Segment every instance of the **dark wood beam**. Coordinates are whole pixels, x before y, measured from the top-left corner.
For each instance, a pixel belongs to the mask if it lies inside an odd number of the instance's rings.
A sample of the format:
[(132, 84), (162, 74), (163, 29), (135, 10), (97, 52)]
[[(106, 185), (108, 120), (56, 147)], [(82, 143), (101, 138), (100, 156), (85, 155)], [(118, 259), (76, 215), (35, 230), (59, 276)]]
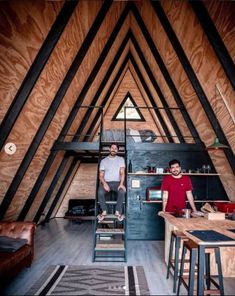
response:
[[(109, 38), (104, 48), (88, 78), (80, 93), (79, 97), (78, 97), (74, 106), (71, 111), (69, 116), (58, 138), (61, 141), (63, 141), (64, 137), (67, 133), (74, 120), (76, 117), (78, 111), (81, 106), (86, 95), (89, 89), (96, 77), (109, 51), (113, 44), (116, 37), (128, 14), (129, 10), (129, 4), (128, 2), (122, 13)], [(49, 156), (47, 160), (47, 169), (49, 169), (53, 162), (55, 158), (57, 152), (52, 151)], [(103, 5), (100, 12), (97, 17), (101, 18), (101, 22), (105, 17), (106, 13), (103, 11), (106, 6), (107, 0)], [(48, 201), (46, 196), (43, 198), (47, 201), (42, 200), (42, 207), (40, 207), (40, 211), (45, 205)], [(45, 177), (46, 173), (43, 166), (43, 172), (40, 173), (40, 176)], [(36, 195), (35, 195), (29, 200), (32, 205), (32, 203)], [(38, 211), (34, 219), (38, 219), (39, 213)], [(41, 183), (37, 183), (40, 189)], [(44, 179), (41, 178), (40, 180), (42, 183)], [(66, 159), (62, 161), (66, 163)], [(110, 3), (110, 1), (107, 2)]]
[(183, 143), (185, 142), (184, 138), (177, 124), (166, 100), (154, 76), (144, 56), (143, 52), (142, 52), (138, 43), (132, 32), (130, 32), (130, 34), (131, 40), (136, 51), (148, 75), (150, 80), (156, 91), (162, 104), (162, 105), (165, 109), (165, 111), (174, 130), (179, 139), (180, 142)]
[[(235, 90), (235, 65), (226, 47), (215, 26), (212, 20), (211, 19), (209, 14), (203, 3), (204, 2), (199, 0), (197, 1), (190, 1), (190, 3), (201, 25), (217, 56), (234, 90)], [(234, 19), (234, 15), (230, 14)]]
[(127, 150), (133, 151), (135, 150), (154, 151), (188, 151), (186, 152), (195, 151), (205, 151), (205, 145), (202, 143), (192, 144), (180, 143), (141, 143), (141, 145), (140, 145), (137, 143), (128, 143), (127, 146)]
[[(128, 42), (129, 38), (129, 34), (127, 33), (122, 42), (117, 52), (104, 77), (91, 103), (92, 106), (96, 106), (96, 104), (99, 98), (109, 79), (123, 52)], [(80, 135), (83, 131), (85, 127), (87, 124), (87, 122), (91, 115), (94, 110), (94, 107), (93, 109), (89, 108), (86, 112), (80, 125), (76, 132), (76, 135)], [(79, 140), (79, 137), (75, 136), (73, 139), (73, 141)], [(92, 134), (92, 130), (89, 130), (88, 134)], [(103, 103), (101, 107), (104, 107)], [(101, 113), (99, 112), (98, 112), (99, 114)]]
[(156, 103), (150, 91), (138, 66), (134, 58), (131, 53), (129, 53), (129, 57), (136, 72), (150, 101), (153, 107), (156, 108), (154, 111), (163, 129), (167, 139), (168, 139), (168, 141), (173, 143), (174, 142), (172, 137), (166, 124), (161, 114), (161, 113), (157, 107)]
[(83, 150), (92, 151), (99, 151), (99, 143), (97, 142), (64, 142), (56, 141), (54, 146), (53, 147), (53, 151), (63, 150), (65, 151), (74, 150), (74, 151), (78, 150), (81, 151), (79, 150), (85, 151)]
[[(101, 104), (101, 107), (105, 107), (106, 104), (110, 98), (112, 92), (119, 79), (127, 64), (129, 59), (129, 56), (127, 55), (124, 60), (116, 75), (111, 84)], [(92, 134), (93, 131), (98, 121), (102, 114), (102, 110), (100, 109), (99, 109), (92, 122), (89, 128), (87, 133), (88, 135)], [(85, 136), (84, 140), (86, 141), (90, 138), (89, 136)], [(108, 79), (108, 76), (107, 77)]]
[[(74, 77), (86, 54), (98, 31), (113, 1), (106, 0), (102, 6), (99, 12), (82, 44), (61, 85), (55, 97), (53, 102), (53, 106), (48, 110), (47, 114), (36, 135), (33, 142), (28, 151), (23, 161), (12, 182), (0, 208), (0, 219), (3, 217), (12, 200), (17, 189), (40, 143), (44, 134), (50, 123), (50, 121), (53, 117), (58, 107), (64, 96)], [(43, 182), (50, 167), (56, 155), (56, 152), (52, 152), (49, 156), (24, 206), (17, 220), (23, 220), (27, 214), (40, 187)]]
[[(186, 109), (181, 98), (177, 89), (164, 63), (148, 30), (143, 21), (135, 4), (132, 1), (131, 5), (131, 9), (135, 18), (148, 45), (152, 53), (154, 58), (160, 69), (164, 78), (165, 78), (167, 84), (175, 100), (177, 105), (180, 109), (185, 110), (187, 110)], [(200, 138), (194, 127), (193, 123), (188, 115), (185, 111), (182, 111), (182, 115), (184, 119), (187, 123), (190, 131), (191, 131), (192, 135), (196, 141), (200, 142)]]
[(74, 158), (64, 178), (56, 195), (47, 213), (45, 218), (45, 222), (48, 222), (51, 217), (52, 214), (56, 206), (60, 199), (60, 197), (71, 175), (74, 170), (75, 167), (78, 161), (76, 158)]
[(74, 11), (79, 0), (74, 1), (66, 1), (46, 38), (41, 47), (36, 57), (26, 75), (21, 85), (16, 94), (14, 99), (3, 120), (0, 126), (0, 151), (2, 147), (19, 115), (33, 88), (36, 82), (49, 58), (51, 54), (66, 26), (70, 18)]
[[(97, 61), (82, 90), (75, 105), (71, 111), (69, 116), (63, 128), (63, 135), (66, 135), (73, 122), (76, 117), (77, 113), (79, 109), (82, 105), (84, 99), (89, 89), (96, 77), (98, 73), (114, 42), (128, 14), (129, 10), (129, 4), (127, 4), (115, 26), (100, 56)], [(63, 140), (64, 136), (60, 135), (58, 140)]]
[[(235, 175), (235, 157), (232, 150), (230, 145), (224, 133), (222, 128), (217, 119), (202, 87), (183, 49), (167, 18), (161, 6), (160, 2), (151, 1), (152, 5), (163, 27), (166, 32), (171, 43), (190, 81), (197, 95), (214, 131), (219, 139), (219, 141), (223, 143), (229, 147), (229, 149), (225, 149), (224, 152), (229, 163)], [(199, 7), (192, 3), (193, 7)], [(198, 11), (199, 15), (201, 12)], [(198, 6), (201, 7), (202, 4)]]
[(52, 195), (57, 183), (63, 172), (69, 159), (69, 157), (65, 157), (61, 163), (46, 193), (41, 203), (33, 220), (37, 224), (46, 206)]

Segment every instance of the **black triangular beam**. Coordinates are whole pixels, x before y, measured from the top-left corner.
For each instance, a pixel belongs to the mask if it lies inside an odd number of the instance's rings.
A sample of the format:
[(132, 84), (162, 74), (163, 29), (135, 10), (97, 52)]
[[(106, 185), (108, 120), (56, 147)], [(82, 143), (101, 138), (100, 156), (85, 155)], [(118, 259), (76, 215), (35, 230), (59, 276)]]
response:
[(178, 107), (182, 111), (182, 115), (185, 121), (186, 122), (191, 133), (196, 142), (201, 142), (200, 139), (199, 135), (196, 130), (187, 112), (182, 100), (174, 83), (170, 76), (166, 67), (156, 47), (154, 42), (143, 21), (139, 13), (137, 8), (133, 2), (131, 4), (131, 9), (133, 13), (145, 39), (152, 53), (155, 60), (159, 67), (174, 98)]
[[(127, 55), (124, 60), (117, 74), (113, 80), (102, 103), (101, 102), (101, 107), (105, 107), (106, 103), (107, 103), (114, 88), (118, 81), (128, 62), (129, 58), (129, 56)], [(98, 110), (98, 111), (93, 120), (88, 130), (87, 134), (90, 135), (94, 129), (101, 115), (102, 110)], [(102, 82), (99, 89), (101, 89), (101, 91), (106, 83), (106, 79), (107, 79), (108, 81), (109, 77), (108, 75)], [(84, 141), (88, 141), (90, 136), (85, 136)], [(105, 83), (103, 83), (104, 81)]]
[(138, 55), (145, 69), (148, 74), (149, 78), (157, 93), (162, 104), (165, 109), (166, 113), (167, 114), (173, 128), (181, 143), (184, 143), (185, 141), (181, 132), (177, 124), (173, 115), (172, 114), (168, 104), (156, 80), (145, 58), (143, 53), (140, 48), (132, 32), (130, 32), (130, 34), (131, 40)]
[(40, 49), (35, 59), (25, 77), (14, 99), (3, 120), (0, 126), (0, 149), (1, 149), (11, 130), (26, 101), (32, 90), (39, 76), (50, 56), (59, 39), (73, 12), (79, 0), (75, 1), (66, 1), (58, 16)]
[[(127, 33), (119, 48), (117, 53), (106, 74), (91, 103), (92, 106), (96, 105), (97, 100), (98, 101), (99, 97), (102, 92), (103, 88), (106, 84), (111, 74), (121, 55), (124, 50), (127, 43), (129, 39), (129, 35)], [(89, 108), (86, 112), (82, 121), (76, 133), (77, 134), (83, 133), (82, 132), (86, 125), (88, 118), (90, 117), (93, 110)], [(38, 221), (40, 217), (40, 214), (44, 209), (50, 197), (50, 192), (47, 192), (45, 196), (43, 201), (40, 207), (40, 211), (38, 211), (34, 219), (35, 222), (39, 222)], [(119, 30), (115, 30), (115, 29), (119, 28), (119, 25), (124, 22), (125, 18), (122, 18), (127, 15), (128, 11), (124, 11), (122, 16), (120, 18), (120, 24), (117, 24), (117, 27), (115, 27), (113, 36), (113, 38), (109, 39), (114, 41), (115, 37)], [(53, 180), (51, 184), (54, 189), (56, 184), (55, 179), (58, 179), (58, 173), (59, 169), (58, 169)], [(65, 155), (62, 161), (63, 165), (67, 163), (68, 159)], [(67, 131), (69, 127), (70, 126), (65, 125), (61, 133), (64, 132), (65, 126)], [(78, 137), (74, 136), (72, 140), (72, 141), (76, 141)], [(89, 84), (93, 82), (89, 79), (86, 80)], [(104, 52), (105, 58), (107, 54), (105, 50)], [(78, 112), (78, 108), (73, 109), (77, 112)], [(128, 59), (125, 59), (125, 64), (126, 64)], [(108, 41), (106, 45), (107, 45), (108, 43), (111, 48), (109, 41)], [(57, 152), (53, 151), (50, 155)], [(50, 218), (49, 214), (48, 216), (48, 220)], [(61, 138), (59, 135), (59, 139)], [(53, 206), (56, 206), (56, 202), (55, 205)]]
[[(108, 92), (101, 106), (104, 107), (108, 100), (111, 93), (121, 74), (124, 69), (128, 59), (130, 59), (136, 71), (145, 90), (149, 97), (153, 107), (157, 107), (153, 98), (134, 59), (130, 52), (125, 59), (108, 91)], [(99, 88), (91, 103), (92, 106), (95, 106), (103, 89), (107, 82), (113, 70), (115, 65), (119, 59), (121, 54), (123, 51), (129, 38), (132, 37), (133, 41), (134, 37), (130, 30), (129, 30), (122, 43), (119, 49), (104, 78), (101, 83)], [(80, 135), (82, 133), (93, 110), (88, 108), (81, 124), (76, 132), (76, 135)], [(101, 112), (99, 109), (88, 131), (88, 135), (91, 134), (100, 116)], [(161, 122), (162, 126), (166, 126), (161, 114), (157, 108), (155, 111), (157, 116)], [(76, 141), (79, 139), (75, 136), (72, 141)], [(88, 136), (84, 138), (85, 142), (88, 138)], [(149, 74), (148, 68), (145, 70)], [(137, 50), (138, 55), (139, 54), (140, 50)], [(142, 56), (140, 56), (141, 61), (142, 60)], [(57, 171), (56, 176), (59, 175)], [(55, 202), (54, 207), (57, 206)], [(53, 179), (53, 185), (55, 183)], [(134, 47), (136, 44), (134, 42)], [(48, 220), (50, 217), (48, 215)], [(61, 161), (64, 162), (65, 160)], [(146, 66), (146, 64), (143, 65)], [(167, 130), (164, 131), (167, 132)]]
[[(196, 76), (192, 67), (188, 59), (185, 54), (183, 49), (170, 24), (161, 6), (160, 2), (151, 1), (156, 13), (157, 14), (162, 25), (167, 34), (170, 41), (190, 81), (196, 93), (207, 116), (216, 134), (221, 142), (230, 147), (230, 149), (225, 149), (224, 152), (229, 163), (235, 175), (235, 157), (224, 133), (218, 121), (199, 81)], [(192, 5), (196, 7), (196, 5)]]
[[(127, 33), (122, 42), (116, 54), (103, 79), (91, 103), (92, 106), (95, 106), (101, 94), (111, 75), (113, 71), (115, 66), (120, 58), (123, 51), (124, 51), (125, 47), (126, 46), (129, 39), (129, 34)], [(76, 132), (76, 135), (80, 135), (83, 131), (87, 123), (87, 122), (93, 111), (93, 109), (88, 109), (86, 112), (80, 125)], [(77, 141), (79, 137), (75, 136), (72, 140), (73, 141)], [(99, 112), (98, 112), (99, 114), (101, 113)]]
[[(148, 64), (131, 30), (128, 30), (128, 35), (132, 42), (141, 61), (142, 62), (145, 69), (148, 74), (151, 81), (155, 89), (158, 94), (161, 101), (164, 107), (165, 107), (169, 106), (165, 104), (166, 101), (154, 77), (153, 73), (152, 73)], [(117, 75), (112, 84), (104, 100), (101, 105), (103, 107), (105, 106), (120, 76), (122, 71), (119, 71), (119, 75)], [(87, 135), (91, 134), (100, 116), (100, 111), (99, 111), (93, 121), (89, 129)], [(87, 141), (89, 139), (89, 135), (84, 138), (84, 141)], [(176, 129), (175, 125), (177, 126), (177, 124), (174, 124), (175, 130)], [(187, 113), (187, 110), (186, 113), (187, 117), (189, 117)], [(178, 136), (182, 137), (181, 133)], [(81, 133), (81, 130), (78, 131)], [(131, 56), (127, 56), (127, 58), (129, 57)], [(105, 84), (103, 84), (104, 88)], [(124, 65), (121, 66), (124, 67)]]
[[(87, 35), (84, 40), (82, 45), (78, 52), (65, 77), (54, 99), (53, 104), (57, 104), (61, 102), (74, 77), (86, 54), (98, 31), (111, 5), (112, 1), (106, 0), (102, 6)], [(51, 107), (50, 107), (44, 120), (40, 127), (40, 131), (42, 128), (42, 132), (38, 132), (33, 141), (26, 155), (11, 184), (0, 208), (0, 219), (2, 218), (7, 210), (22, 179), (46, 131), (46, 129), (50, 122), (51, 121), (47, 119), (47, 115), (52, 119), (54, 115), (56, 110), (52, 113)], [(27, 214), (38, 191), (52, 163), (51, 160), (50, 155), (45, 164), (30, 194), (18, 218), (20, 221), (24, 219)]]
[[(47, 191), (43, 200), (40, 205), (34, 218), (34, 222), (38, 222), (41, 216), (41, 215), (45, 208), (48, 202), (51, 197), (54, 190), (59, 179), (63, 172), (70, 157), (69, 158), (68, 153), (66, 153), (64, 157), (62, 162), (61, 162), (57, 171)], [(68, 170), (69, 171), (70, 167)]]
[[(95, 79), (99, 71), (99, 70), (103, 63), (121, 27), (129, 11), (129, 4), (127, 4), (120, 17), (103, 50), (87, 80), (69, 116), (60, 134), (59, 139), (59, 140), (63, 140), (75, 118), (80, 107), (91, 85)], [(48, 200), (50, 198), (46, 195), (44, 198), (40, 207), (40, 212), (38, 211), (34, 219), (36, 223), (40, 217), (40, 215), (44, 209)], [(50, 166), (55, 158), (56, 152), (51, 152), (49, 156), (50, 160)], [(53, 184), (55, 183), (52, 180)]]
[[(105, 77), (102, 82), (93, 100), (92, 101), (93, 105), (97, 101), (103, 89), (103, 87), (107, 82), (112, 72), (114, 67), (117, 62), (127, 43), (128, 39), (129, 38), (124, 38), (119, 50), (120, 54), (117, 54), (114, 59), (110, 67), (106, 73)], [(48, 212), (46, 216), (46, 223), (51, 217), (51, 215), (53, 211), (56, 206), (62, 192), (63, 191), (59, 192), (59, 190), (50, 208), (50, 213)], [(124, 60), (114, 80), (116, 82), (124, 69), (128, 61), (128, 55)], [(99, 109), (93, 121), (94, 123), (98, 121), (99, 118), (101, 113), (100, 109)], [(83, 124), (84, 119), (81, 124), (76, 133), (77, 134), (82, 132), (84, 127)], [(88, 116), (88, 119), (91, 114), (89, 109), (84, 117)], [(108, 93), (112, 94), (111, 93), (113, 88), (116, 83), (109, 89)], [(68, 171), (72, 171), (72, 163)], [(91, 123), (91, 128), (89, 129), (93, 130), (94, 127)], [(110, 97), (107, 94), (106, 98)], [(64, 186), (66, 185), (67, 181), (66, 182)], [(77, 159), (76, 155), (75, 158)]]
[(56, 206), (60, 199), (60, 197), (71, 175), (78, 161), (76, 157), (75, 157), (72, 162), (69, 169), (68, 170), (64, 179), (61, 184), (59, 189), (50, 207), (46, 215), (45, 222), (48, 222)]
[[(112, 120), (121, 121), (125, 120), (123, 119), (125, 118), (118, 119), (117, 117), (120, 112), (122, 108), (125, 108), (125, 104), (128, 98), (129, 98), (132, 103), (133, 107), (138, 107), (131, 95), (132, 94), (128, 91), (125, 96), (124, 98), (117, 109), (117, 110), (112, 118)], [(140, 108), (135, 108), (135, 109), (138, 114), (140, 118), (138, 119), (131, 119), (127, 117), (126, 116), (126, 121), (145, 121), (144, 117), (139, 109)]]
[[(175, 88), (173, 81), (171, 79), (163, 62), (161, 59), (160, 55), (158, 54), (157, 61), (158, 60), (161, 64), (162, 62), (162, 67), (159, 68), (165, 70), (165, 76), (172, 81), (172, 83)], [(133, 9), (134, 6), (136, 9), (135, 4), (133, 7), (133, 4), (128, 3), (125, 9), (129, 10), (130, 6)], [(142, 33), (145, 30), (147, 30), (143, 22), (142, 24)], [(139, 16), (140, 17), (138, 13), (137, 8), (134, 13), (135, 17), (137, 16), (137, 17)], [(62, 137), (59, 137), (60, 140), (63, 140), (64, 136), (60, 136)], [(150, 34), (148, 37), (150, 38), (153, 44), (154, 44), (152, 40)], [(156, 52), (158, 53), (156, 48), (155, 46), (155, 54)], [(178, 101), (179, 103), (179, 100), (182, 102), (180, 98), (180, 96)], [(72, 122), (72, 120), (70, 123), (71, 126)], [(165, 124), (163, 120), (163, 125)], [(175, 89), (177, 93), (177, 91), (176, 88)], [(161, 118), (161, 114), (159, 114), (160, 116)], [(64, 135), (64, 133), (62, 134)], [(138, 23), (138, 20), (137, 21)], [(156, 55), (155, 56), (156, 58)], [(158, 113), (158, 110), (157, 111)]]
[[(198, 133), (196, 136), (195, 134), (194, 132), (194, 134), (195, 138), (199, 138)], [(194, 130), (195, 131), (193, 124), (192, 125), (192, 126)], [(187, 119), (186, 123), (188, 121)], [(188, 118), (190, 119), (189, 116)], [(144, 34), (144, 36), (145, 36), (145, 35)], [(173, 83), (173, 82), (172, 81), (172, 83)], [(173, 90), (174, 92), (174, 89)], [(181, 102), (182, 104), (182, 101)], [(190, 126), (190, 125), (189, 124), (189, 126)]]
[[(235, 91), (235, 66), (233, 61), (230, 55), (219, 34), (211, 19), (209, 14), (206, 9), (202, 1), (190, 1), (190, 3), (193, 9), (211, 44), (214, 49), (215, 52), (233, 88)], [(234, 19), (234, 14), (233, 17)]]
[(139, 78), (148, 97), (153, 107), (156, 108), (154, 111), (162, 127), (167, 138), (169, 142), (173, 143), (174, 142), (172, 137), (166, 124), (160, 112), (150, 91), (147, 85), (139, 68), (138, 67), (136, 62), (134, 58), (131, 53), (129, 53), (129, 57)]
[[(50, 160), (48, 159), (46, 163), (48, 165), (46, 167), (48, 169), (52, 163), (53, 161), (51, 158)], [(43, 167), (44, 173), (44, 174), (41, 174), (43, 175), (44, 175), (43, 178), (41, 178), (41, 179), (42, 183), (45, 177), (46, 173), (45, 171), (46, 169), (45, 170), (44, 171), (45, 166), (44, 165), (44, 169)], [(41, 184), (42, 184), (41, 182), (40, 185), (38, 184), (40, 188)], [(33, 202), (32, 200), (31, 204)], [(129, 8), (128, 5), (127, 7)], [(40, 173), (40, 177), (41, 175)], [(50, 156), (49, 157), (50, 159)]]

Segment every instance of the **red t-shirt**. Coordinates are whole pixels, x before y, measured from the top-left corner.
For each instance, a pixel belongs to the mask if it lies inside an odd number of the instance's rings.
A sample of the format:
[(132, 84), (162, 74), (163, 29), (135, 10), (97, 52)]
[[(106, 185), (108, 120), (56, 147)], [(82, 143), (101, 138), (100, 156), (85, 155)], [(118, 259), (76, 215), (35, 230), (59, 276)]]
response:
[(191, 180), (189, 177), (184, 175), (180, 178), (174, 178), (174, 177), (170, 175), (171, 176), (165, 176), (162, 183), (161, 188), (162, 191), (168, 191), (168, 199), (166, 207), (166, 211), (169, 212), (176, 212), (178, 211), (186, 208), (186, 193), (187, 191), (191, 191), (193, 189), (192, 185)]

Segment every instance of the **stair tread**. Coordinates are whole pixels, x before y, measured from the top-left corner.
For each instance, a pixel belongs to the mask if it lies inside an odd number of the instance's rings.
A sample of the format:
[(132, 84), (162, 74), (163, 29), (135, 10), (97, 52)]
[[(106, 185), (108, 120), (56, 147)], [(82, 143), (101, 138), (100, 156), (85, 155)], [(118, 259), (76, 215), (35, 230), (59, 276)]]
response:
[(114, 220), (105, 220), (101, 221), (98, 221), (99, 224), (113, 224), (114, 222)]
[[(106, 204), (116, 204), (118, 202), (116, 201), (105, 201)], [(99, 204), (98, 200), (97, 203), (98, 204)], [(122, 203), (125, 204), (125, 202)]]
[(113, 214), (107, 214), (105, 217), (105, 219), (117, 219), (117, 216)]
[(126, 233), (124, 231), (124, 229), (116, 229), (118, 228), (111, 229), (105, 229), (101, 228), (103, 229), (97, 229), (96, 232), (97, 234), (108, 233), (122, 234)]
[(97, 243), (96, 248), (95, 246), (95, 250), (102, 249), (116, 249), (121, 250), (119, 249), (125, 250), (124, 243), (119, 244), (117, 243), (111, 243), (107, 241), (106, 243), (102, 242), (103, 243)]

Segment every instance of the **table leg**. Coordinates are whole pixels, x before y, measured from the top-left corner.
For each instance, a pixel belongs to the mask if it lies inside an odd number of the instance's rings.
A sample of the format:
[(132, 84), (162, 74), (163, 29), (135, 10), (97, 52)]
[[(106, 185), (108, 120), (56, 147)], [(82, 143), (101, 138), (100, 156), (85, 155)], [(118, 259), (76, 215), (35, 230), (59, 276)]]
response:
[(197, 288), (197, 295), (204, 295), (204, 274), (205, 256), (205, 247), (203, 245), (199, 245), (198, 248), (198, 271)]

